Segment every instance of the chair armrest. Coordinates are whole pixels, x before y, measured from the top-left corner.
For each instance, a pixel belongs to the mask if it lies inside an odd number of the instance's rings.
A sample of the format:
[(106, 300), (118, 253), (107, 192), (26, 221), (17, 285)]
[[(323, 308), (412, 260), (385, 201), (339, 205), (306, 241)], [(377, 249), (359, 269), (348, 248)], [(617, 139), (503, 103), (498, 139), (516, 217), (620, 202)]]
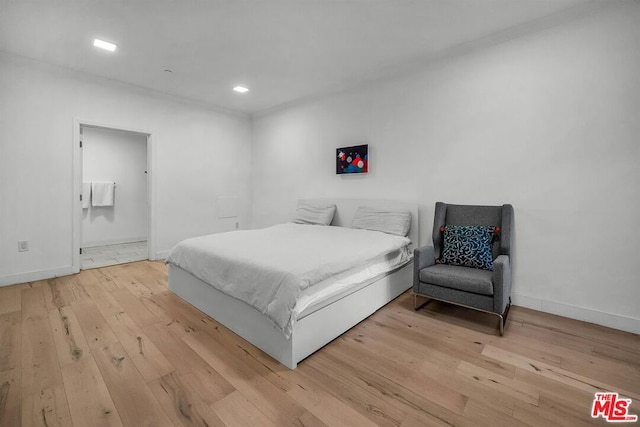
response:
[(494, 287), (494, 312), (499, 313), (503, 313), (504, 310), (509, 302), (511, 291), (512, 280), (511, 271), (510, 260), (508, 255), (500, 255), (494, 260), (493, 271), (493, 275), (492, 279)]
[(414, 249), (414, 266), (419, 270), (435, 264), (435, 251), (433, 246), (425, 246)]
[(414, 290), (418, 288), (419, 278), (419, 273), (422, 269), (435, 264), (435, 251), (433, 246), (425, 246), (418, 248), (414, 249), (414, 253), (413, 264), (414, 268), (413, 277)]

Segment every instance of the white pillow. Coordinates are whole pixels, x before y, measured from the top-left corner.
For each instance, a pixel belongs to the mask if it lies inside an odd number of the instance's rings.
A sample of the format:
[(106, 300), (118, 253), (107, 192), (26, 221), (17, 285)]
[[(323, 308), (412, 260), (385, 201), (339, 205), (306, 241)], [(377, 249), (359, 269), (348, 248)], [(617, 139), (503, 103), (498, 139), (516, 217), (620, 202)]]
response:
[(296, 217), (293, 222), (300, 224), (329, 225), (331, 223), (336, 210), (336, 205), (334, 204), (306, 202), (300, 202), (296, 211)]
[(408, 211), (396, 211), (367, 207), (359, 207), (356, 213), (353, 221), (352, 228), (364, 229), (384, 232), (390, 234), (406, 237), (408, 235), (411, 224), (411, 213)]

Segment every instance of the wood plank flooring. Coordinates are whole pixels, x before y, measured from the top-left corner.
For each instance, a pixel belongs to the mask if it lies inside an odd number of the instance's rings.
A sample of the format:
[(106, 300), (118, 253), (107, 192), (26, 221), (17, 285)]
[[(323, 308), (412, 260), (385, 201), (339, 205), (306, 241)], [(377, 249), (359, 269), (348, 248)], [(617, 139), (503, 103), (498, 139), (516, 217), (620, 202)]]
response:
[(163, 263), (145, 261), (83, 271), (77, 275), (0, 288), (0, 426), (7, 426), (360, 426), (485, 425), (489, 426), (606, 425), (604, 418), (592, 419), (590, 413), (595, 391), (615, 391), (632, 400), (630, 414), (640, 414), (640, 336), (513, 306), (504, 337), (497, 336), (497, 320), (492, 316), (436, 302), (414, 312), (412, 294), (407, 292), (290, 371), (207, 316), (167, 291), (167, 271)]

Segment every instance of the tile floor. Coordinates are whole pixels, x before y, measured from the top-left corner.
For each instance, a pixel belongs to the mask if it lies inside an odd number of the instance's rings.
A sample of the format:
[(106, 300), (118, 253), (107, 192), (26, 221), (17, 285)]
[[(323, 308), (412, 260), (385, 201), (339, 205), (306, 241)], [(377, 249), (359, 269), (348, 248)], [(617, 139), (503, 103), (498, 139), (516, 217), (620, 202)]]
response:
[(126, 263), (148, 259), (148, 248), (147, 241), (137, 242), (113, 245), (83, 248), (81, 256), (81, 269), (86, 269), (97, 268), (112, 265)]

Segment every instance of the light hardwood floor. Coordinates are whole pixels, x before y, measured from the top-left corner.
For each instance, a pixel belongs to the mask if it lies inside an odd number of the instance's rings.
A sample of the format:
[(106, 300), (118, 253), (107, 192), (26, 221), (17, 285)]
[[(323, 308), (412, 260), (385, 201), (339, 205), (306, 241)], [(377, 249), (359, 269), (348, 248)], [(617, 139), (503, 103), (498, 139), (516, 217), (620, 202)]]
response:
[(435, 302), (416, 312), (409, 291), (301, 363), (294, 372), (287, 369), (166, 290), (167, 270), (162, 263), (147, 261), (83, 271), (77, 275), (0, 288), (0, 426), (230, 426), (356, 426), (485, 425), (490, 426), (607, 424), (602, 418), (594, 420), (589, 416), (595, 391), (615, 391), (632, 399), (631, 414), (640, 413), (640, 336), (513, 306), (504, 337), (497, 336), (497, 319), (483, 314)]

